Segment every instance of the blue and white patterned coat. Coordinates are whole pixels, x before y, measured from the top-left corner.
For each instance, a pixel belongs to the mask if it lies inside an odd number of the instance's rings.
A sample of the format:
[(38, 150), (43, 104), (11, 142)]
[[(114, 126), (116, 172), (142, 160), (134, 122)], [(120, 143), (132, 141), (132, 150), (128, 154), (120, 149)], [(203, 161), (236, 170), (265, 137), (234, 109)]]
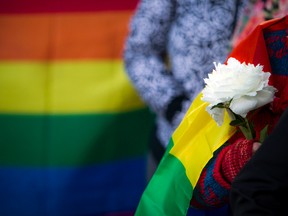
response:
[[(135, 13), (132, 18), (129, 34), (125, 45), (124, 56), (126, 70), (129, 77), (142, 98), (157, 116), (158, 137), (162, 144), (166, 146), (173, 131), (177, 127), (191, 102), (195, 97), (203, 88), (204, 84), (203, 80), (212, 70), (214, 66), (213, 62), (224, 62), (229, 50), (229, 45), (233, 30), (239, 6), (239, 1), (235, 0), (141, 0)], [(184, 103), (182, 108), (182, 112), (177, 113), (171, 124), (165, 117), (165, 112), (167, 107), (172, 100), (179, 95), (186, 95), (190, 99)], [(169, 68), (165, 62), (164, 53), (169, 56)]]

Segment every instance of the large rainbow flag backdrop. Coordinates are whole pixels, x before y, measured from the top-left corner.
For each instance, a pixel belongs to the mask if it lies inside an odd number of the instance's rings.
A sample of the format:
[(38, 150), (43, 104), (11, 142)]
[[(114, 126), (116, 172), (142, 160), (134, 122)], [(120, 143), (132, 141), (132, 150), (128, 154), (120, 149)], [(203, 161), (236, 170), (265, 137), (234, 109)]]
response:
[(130, 18), (139, 0), (107, 0), (103, 1), (85, 0), (0, 0), (0, 216), (56, 216), (125, 215), (133, 214), (145, 186), (145, 160), (146, 148), (153, 120), (153, 116), (138, 96), (126, 76), (121, 56)]

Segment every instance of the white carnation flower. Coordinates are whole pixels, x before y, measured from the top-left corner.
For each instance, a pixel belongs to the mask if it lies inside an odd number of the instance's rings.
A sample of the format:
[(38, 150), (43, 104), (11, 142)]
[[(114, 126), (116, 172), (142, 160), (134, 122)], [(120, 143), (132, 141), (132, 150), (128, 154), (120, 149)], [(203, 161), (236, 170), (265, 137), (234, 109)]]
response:
[(209, 103), (207, 110), (218, 125), (222, 125), (224, 116), (224, 112), (218, 108), (210, 109), (214, 106), (220, 103), (227, 104), (234, 113), (245, 117), (249, 111), (253, 110), (272, 102), (276, 91), (274, 87), (268, 85), (269, 78), (271, 74), (268, 72), (263, 72), (263, 66), (259, 65), (255, 66), (252, 64), (241, 63), (234, 58), (229, 58), (226, 65), (219, 62), (217, 66), (214, 62), (215, 68), (204, 81), (206, 85), (202, 92), (203, 94), (202, 100)]

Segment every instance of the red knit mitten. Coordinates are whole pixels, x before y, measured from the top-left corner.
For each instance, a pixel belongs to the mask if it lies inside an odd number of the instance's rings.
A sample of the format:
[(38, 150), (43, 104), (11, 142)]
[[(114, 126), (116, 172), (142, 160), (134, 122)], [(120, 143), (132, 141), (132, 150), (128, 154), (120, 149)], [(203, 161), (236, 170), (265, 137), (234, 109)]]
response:
[(230, 146), (230, 148), (226, 153), (222, 162), (221, 167), (223, 174), (227, 181), (231, 183), (242, 168), (246, 163), (252, 156), (252, 150), (253, 144), (256, 140), (248, 140), (241, 138), (240, 138)]

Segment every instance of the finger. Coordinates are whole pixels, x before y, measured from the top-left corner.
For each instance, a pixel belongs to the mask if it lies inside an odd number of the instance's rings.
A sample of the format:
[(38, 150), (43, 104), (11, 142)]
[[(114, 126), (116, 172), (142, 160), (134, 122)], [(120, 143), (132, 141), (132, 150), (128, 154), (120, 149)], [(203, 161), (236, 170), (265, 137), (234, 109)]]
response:
[(253, 154), (258, 150), (261, 145), (262, 144), (258, 142), (254, 142), (253, 145), (252, 150)]

